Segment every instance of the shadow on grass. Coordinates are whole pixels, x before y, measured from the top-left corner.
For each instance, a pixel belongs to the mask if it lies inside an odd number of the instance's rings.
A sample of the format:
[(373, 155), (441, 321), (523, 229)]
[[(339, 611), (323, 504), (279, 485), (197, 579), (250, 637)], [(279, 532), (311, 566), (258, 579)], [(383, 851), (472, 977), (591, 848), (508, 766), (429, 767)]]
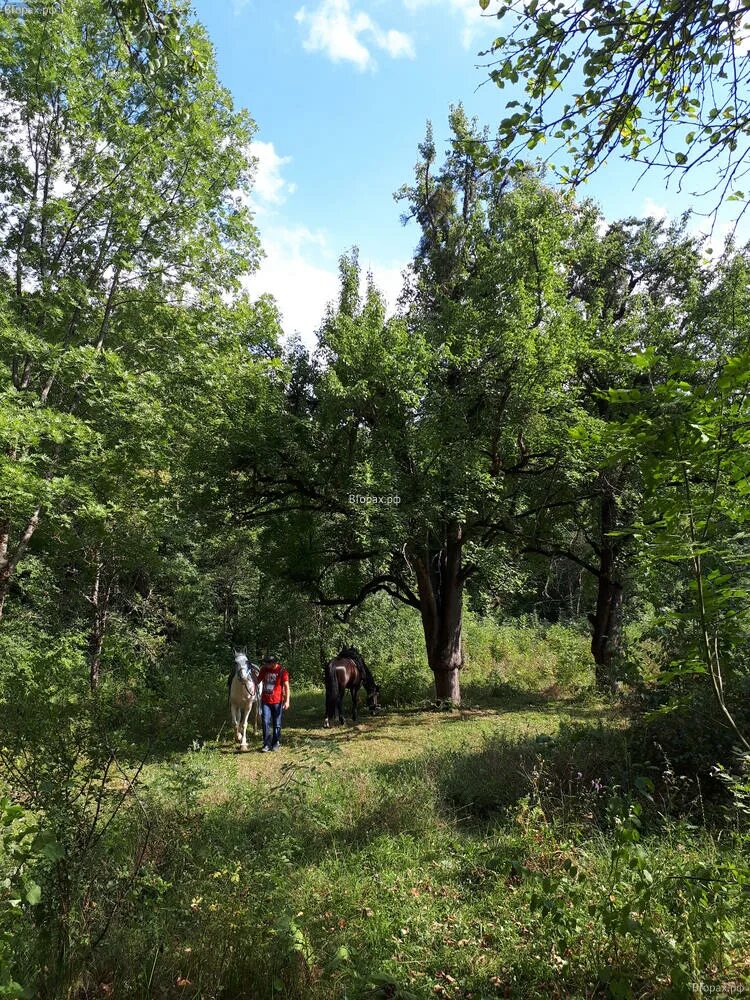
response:
[[(437, 746), (397, 762), (382, 762), (365, 753), (356, 772), (339, 770), (341, 746), (382, 736), (382, 719), (373, 720), (371, 730), (309, 731), (308, 715), (316, 708), (314, 694), (299, 698), (297, 715), (290, 714), (284, 738), (299, 756), (286, 760), (272, 782), (245, 786), (235, 777), (223, 801), (196, 805), (189, 795), (151, 801), (155, 828), (146, 859), (146, 888), (123, 905), (88, 977), (93, 986), (80, 996), (98, 996), (95, 983), (113, 984), (115, 994), (126, 999), (143, 996), (147, 973), (150, 997), (158, 997), (317, 1000), (363, 996), (370, 973), (389, 962), (405, 923), (400, 895), (425, 873), (434, 858), (451, 863), (430, 876), (442, 895), (442, 916), (473, 913), (472, 907), (494, 892), (493, 906), (507, 906), (509, 915), (528, 905), (522, 895), (502, 897), (535, 837), (534, 822), (523, 809), (536, 803), (548, 819), (575, 826), (578, 836), (598, 850), (605, 799), (614, 792), (632, 790), (634, 769), (622, 729), (589, 723), (584, 716), (564, 724), (556, 738), (487, 733), (476, 746)], [(495, 985), (518, 997), (569, 995), (547, 991), (549, 970), (532, 960), (532, 940), (504, 953)], [(452, 969), (450, 952), (439, 954), (430, 937), (433, 914), (410, 937), (410, 946), (420, 946), (423, 965), (431, 974)], [(490, 830), (495, 844), (479, 856), (475, 843)], [(409, 727), (423, 724), (419, 716), (394, 712)], [(145, 956), (158, 956), (144, 974), (136, 973)], [(598, 984), (587, 978), (580, 995), (590, 995)], [(434, 975), (417, 997), (433, 996)], [(350, 957), (336, 964), (339, 948), (350, 947)], [(366, 994), (372, 997), (398, 996), (388, 990)], [(451, 724), (462, 721), (457, 713), (442, 720)], [(159, 906), (144, 905), (156, 891)], [(367, 933), (369, 919), (377, 925), (378, 933)], [(514, 822), (526, 814), (526, 827)], [(413, 882), (402, 883), (405, 869)]]
[[(311, 892), (316, 896), (315, 914), (327, 910), (334, 925), (338, 919), (336, 893), (351, 894), (352, 873), (387, 858), (387, 879), (400, 878), (405, 850), (417, 868), (431, 856), (454, 858), (453, 868), (433, 877), (438, 888), (447, 892), (444, 906), (469, 907), (509, 876), (523, 857), (522, 846), (501, 848), (478, 863), (463, 837), (488, 828), (502, 829), (509, 811), (534, 790), (533, 771), (541, 751), (549, 754), (549, 745), (530, 737), (510, 738), (491, 736), (477, 749), (431, 749), (399, 763), (361, 762), (361, 774), (338, 775), (335, 740), (329, 747), (329, 767), (300, 720), (287, 734), (301, 752), (299, 760), (289, 762), (274, 786), (229, 787), (227, 801), (198, 806), (189, 795), (150, 799), (153, 830), (145, 860), (145, 892), (159, 891), (159, 907), (144, 907), (144, 892), (134, 892), (117, 914), (106, 943), (86, 977), (92, 983), (112, 984), (117, 997), (142, 997), (147, 972), (150, 997), (166, 997), (305, 998), (359, 996), (371, 972), (392, 953), (389, 937), (402, 927), (398, 898), (379, 893), (383, 936), (353, 950), (355, 958), (336, 967), (334, 949), (347, 939), (339, 923), (334, 935), (304, 915), (301, 900)], [(601, 774), (604, 747), (614, 768), (619, 747), (606, 730), (590, 730), (569, 743), (559, 773), (575, 765)], [(531, 996), (539, 977), (521, 955), (508, 963), (502, 978), (521, 997), (526, 982)], [(158, 956), (151, 968), (136, 972), (151, 955)], [(361, 739), (363, 733), (340, 733), (343, 740)], [(94, 985), (80, 996), (99, 995)], [(367, 919), (352, 916), (351, 907), (343, 921)], [(427, 967), (433, 960), (425, 943)], [(365, 914), (370, 900), (358, 904)]]
[[(386, 706), (374, 716), (362, 705), (356, 725), (352, 722), (350, 700), (345, 701), (345, 724), (334, 723), (329, 730), (323, 727), (324, 695), (322, 691), (307, 689), (293, 693), (291, 707), (283, 716), (283, 741), (285, 748), (294, 751), (310, 739), (321, 743), (348, 741), (354, 737), (364, 740), (378, 738), (393, 742), (399, 737), (382, 732), (386, 727), (396, 725), (405, 730), (417, 727), (424, 729), (433, 728), (436, 724), (471, 723), (479, 719), (499, 719), (505, 716), (532, 712), (536, 715), (552, 717), (560, 714), (583, 721), (616, 714), (620, 711), (617, 707), (603, 708), (586, 694), (554, 698), (544, 694), (526, 692), (508, 688), (501, 696), (484, 696), (478, 700), (470, 689), (468, 703), (453, 710), (438, 709), (428, 703), (406, 708), (390, 709)], [(178, 707), (170, 714), (163, 713), (146, 725), (137, 715), (138, 707), (134, 706), (131, 717), (123, 720), (120, 730), (124, 738), (121, 760), (134, 766), (147, 752), (148, 763), (156, 764), (178, 760), (185, 751), (209, 745), (223, 755), (240, 754), (234, 744), (227, 703), (217, 698), (216, 702), (211, 701), (199, 716), (193, 710), (183, 713)], [(250, 753), (261, 746), (261, 725), (256, 733), (249, 733)]]

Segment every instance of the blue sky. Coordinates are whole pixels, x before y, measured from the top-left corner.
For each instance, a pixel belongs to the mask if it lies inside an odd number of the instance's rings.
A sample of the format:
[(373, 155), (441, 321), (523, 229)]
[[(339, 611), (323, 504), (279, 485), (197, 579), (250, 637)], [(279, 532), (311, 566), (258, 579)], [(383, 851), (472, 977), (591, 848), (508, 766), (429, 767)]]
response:
[[(518, 96), (489, 84), (478, 53), (496, 36), (496, 21), (483, 15), (476, 0), (193, 0), (197, 17), (205, 24), (216, 48), (220, 78), (233, 94), (237, 104), (249, 109), (259, 128), (253, 150), (259, 162), (254, 201), (266, 260), (247, 285), (255, 295), (270, 290), (281, 306), (287, 334), (299, 331), (309, 344), (328, 301), (335, 297), (337, 258), (347, 248), (358, 244), (363, 267), (369, 268), (392, 306), (399, 291), (401, 269), (407, 264), (417, 238), (414, 227), (400, 225), (401, 208), (392, 193), (411, 178), (426, 120), (432, 120), (437, 141), (448, 139), (448, 106), (459, 101), (491, 129), (503, 115), (504, 102)], [(637, 167), (615, 159), (604, 167), (583, 192), (597, 199), (609, 219), (634, 214), (676, 215), (697, 204), (694, 198), (666, 188), (664, 176), (653, 170), (633, 189), (641, 171)], [(729, 224), (723, 217), (713, 233), (719, 243)]]

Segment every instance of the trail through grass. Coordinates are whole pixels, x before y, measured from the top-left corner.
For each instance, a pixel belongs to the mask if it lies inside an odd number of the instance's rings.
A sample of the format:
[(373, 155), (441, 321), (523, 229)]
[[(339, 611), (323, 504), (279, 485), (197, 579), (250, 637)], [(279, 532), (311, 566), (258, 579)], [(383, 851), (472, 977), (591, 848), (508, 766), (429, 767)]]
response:
[(361, 711), (356, 724), (352, 724), (348, 701), (345, 725), (334, 724), (330, 730), (322, 729), (322, 698), (319, 692), (305, 692), (297, 697), (284, 718), (282, 750), (278, 753), (260, 755), (261, 735), (260, 725), (253, 741), (249, 736), (250, 750), (239, 754), (227, 742), (231, 734), (226, 727), (219, 731), (225, 743), (215, 752), (236, 757), (228, 774), (266, 782), (280, 774), (283, 767), (306, 760), (311, 748), (326, 749), (335, 754), (338, 766), (348, 770), (369, 769), (381, 764), (411, 759), (426, 752), (437, 753), (453, 749), (479, 747), (486, 738), (497, 734), (519, 738), (555, 733), (561, 721), (614, 718), (615, 713), (596, 702), (552, 702), (535, 696), (520, 696), (511, 703), (496, 701), (498, 707), (486, 704), (443, 712), (413, 710), (387, 711), (374, 716)]
[[(324, 731), (320, 692), (296, 692), (278, 753), (235, 751), (226, 727), (200, 750), (167, 754), (145, 767), (142, 798), (151, 826), (143, 870), (82, 984), (81, 996), (228, 998), (453, 998), (463, 1000), (497, 997), (689, 996), (695, 983), (742, 983), (747, 975), (747, 918), (732, 894), (706, 883), (675, 881), (691, 870), (737, 862), (743, 843), (676, 822), (657, 825), (631, 844), (621, 831), (630, 829), (627, 811), (613, 812), (633, 762), (624, 762), (620, 713), (591, 698), (552, 701), (533, 695), (491, 700), (453, 712), (393, 711)], [(112, 853), (132, 851), (144, 821), (133, 811)]]

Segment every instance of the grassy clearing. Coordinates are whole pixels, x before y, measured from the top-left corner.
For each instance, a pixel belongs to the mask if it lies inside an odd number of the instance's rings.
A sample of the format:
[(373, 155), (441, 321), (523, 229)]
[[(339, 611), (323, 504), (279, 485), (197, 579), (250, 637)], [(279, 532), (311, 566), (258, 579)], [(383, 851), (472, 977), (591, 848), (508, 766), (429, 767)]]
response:
[(618, 771), (623, 735), (613, 710), (589, 697), (557, 702), (526, 694), (483, 702), (457, 712), (398, 711), (328, 732), (321, 729), (321, 694), (298, 692), (285, 724), (284, 749), (276, 755), (237, 754), (226, 741), (206, 743), (200, 751), (168, 755), (145, 768), (142, 796), (146, 814), (133, 810), (112, 838), (111, 858), (132, 855), (147, 814), (152, 822), (143, 867), (81, 980), (78, 996), (232, 998), (485, 997), (689, 996), (695, 984), (747, 984), (748, 920), (730, 885), (681, 878), (708, 870), (721, 879), (742, 858), (742, 837), (725, 831), (720, 838), (687, 822), (660, 818), (657, 800), (637, 837), (620, 792), (632, 778), (632, 761)]

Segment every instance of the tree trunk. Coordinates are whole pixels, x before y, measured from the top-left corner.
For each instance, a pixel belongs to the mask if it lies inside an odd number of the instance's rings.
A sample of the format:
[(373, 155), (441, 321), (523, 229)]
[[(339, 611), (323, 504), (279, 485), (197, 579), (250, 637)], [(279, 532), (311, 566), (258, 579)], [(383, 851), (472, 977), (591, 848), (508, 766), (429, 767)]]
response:
[(95, 691), (99, 683), (103, 646), (109, 614), (109, 606), (112, 587), (114, 580), (112, 576), (105, 581), (104, 566), (102, 562), (98, 561), (91, 593), (88, 599), (93, 608), (93, 617), (88, 639), (88, 650), (90, 689)]
[(449, 703), (453, 705), (460, 705), (461, 697), (460, 693), (459, 668), (457, 667), (447, 669), (433, 666), (436, 696), (437, 703)]
[(17, 564), (24, 554), (39, 523), (41, 514), (41, 506), (38, 506), (28, 521), (19, 540), (11, 552), (10, 539), (10, 522), (4, 522), (0, 527), (0, 620), (2, 620), (3, 611), (10, 587), (12, 576)]
[(623, 589), (621, 583), (617, 578), (617, 559), (619, 548), (618, 540), (609, 536), (609, 532), (615, 530), (617, 522), (617, 510), (614, 494), (610, 485), (606, 483), (600, 503), (600, 517), (601, 539), (599, 555), (599, 567), (597, 600), (595, 613), (589, 616), (592, 628), (591, 650), (595, 663), (596, 684), (598, 689), (612, 692), (616, 686), (615, 665), (614, 658), (620, 645)]
[(92, 628), (89, 638), (89, 661), (90, 687), (93, 692), (99, 685), (101, 663), (104, 635), (104, 631), (98, 619)]
[(463, 664), (461, 636), (462, 632), (462, 602), (464, 579), (461, 566), (463, 539), (461, 526), (454, 523), (447, 526), (443, 545), (438, 550), (428, 544), (414, 561), (417, 578), (420, 606), (428, 663), (434, 674), (437, 703), (445, 702), (455, 705), (461, 704), (459, 672)]

